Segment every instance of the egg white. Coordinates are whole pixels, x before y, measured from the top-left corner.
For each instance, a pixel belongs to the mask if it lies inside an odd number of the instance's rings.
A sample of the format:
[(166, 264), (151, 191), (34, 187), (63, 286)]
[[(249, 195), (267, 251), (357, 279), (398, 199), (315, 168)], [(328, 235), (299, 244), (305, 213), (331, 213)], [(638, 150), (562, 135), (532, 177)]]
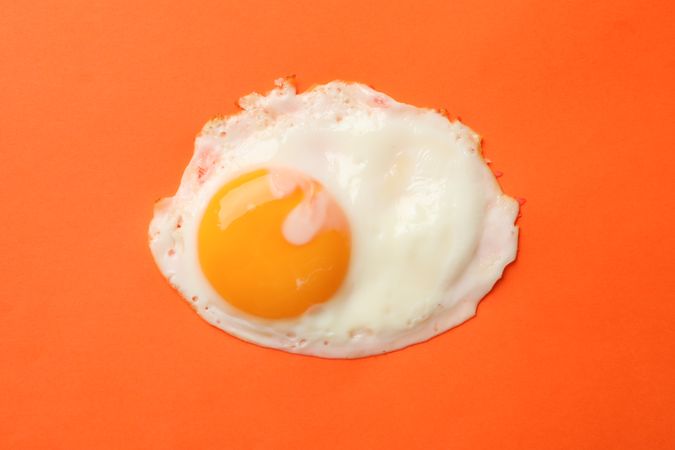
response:
[[(436, 111), (405, 105), (363, 84), (334, 81), (298, 95), (291, 79), (281, 79), (268, 95), (252, 94), (240, 99), (241, 113), (208, 122), (196, 140), (195, 152), (175, 196), (158, 202), (149, 230), (151, 250), (162, 273), (207, 322), (245, 340), (286, 351), (326, 357), (353, 358), (394, 350), (425, 340), (473, 317), (478, 303), (500, 277), (506, 265), (516, 258), (518, 229), (514, 224), (518, 211), (518, 202), (503, 194), (481, 154), (479, 136), (459, 121), (452, 122)], [(341, 205), (350, 223), (352, 235), (352, 254), (347, 278), (335, 297), (294, 319), (268, 320), (250, 316), (232, 307), (215, 292), (201, 272), (197, 251), (197, 232), (203, 212), (214, 193), (227, 181), (261, 167), (284, 167), (299, 170), (320, 181)]]

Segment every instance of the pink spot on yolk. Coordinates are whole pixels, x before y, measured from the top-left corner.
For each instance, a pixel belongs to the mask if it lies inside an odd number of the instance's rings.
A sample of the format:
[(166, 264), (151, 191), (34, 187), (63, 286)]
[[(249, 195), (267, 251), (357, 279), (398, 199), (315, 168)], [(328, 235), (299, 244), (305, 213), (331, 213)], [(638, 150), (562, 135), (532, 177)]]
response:
[(295, 171), (288, 169), (276, 168), (269, 171), (269, 186), (272, 193), (276, 198), (283, 198), (293, 193), (296, 189), (300, 189), (303, 194), (301, 202), (290, 211), (282, 225), (282, 231), (285, 239), (290, 243), (296, 245), (303, 245), (311, 241), (318, 233), (337, 226), (342, 219), (341, 212), (336, 207), (328, 194), (310, 179)]

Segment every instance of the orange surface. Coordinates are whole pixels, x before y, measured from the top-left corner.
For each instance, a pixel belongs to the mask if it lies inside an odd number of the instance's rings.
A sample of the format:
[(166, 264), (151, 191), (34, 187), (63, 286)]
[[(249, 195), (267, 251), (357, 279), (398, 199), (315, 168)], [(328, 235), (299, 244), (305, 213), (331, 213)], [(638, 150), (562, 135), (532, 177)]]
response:
[[(483, 449), (675, 449), (675, 235), (674, 231), (675, 157), (675, 4), (671, 1), (487, 1), (202, 1), (194, 2), (4, 1), (0, 10), (0, 199), (2, 204), (0, 322), (0, 448), (24, 449), (125, 448), (161, 449), (378, 448)], [(363, 81), (405, 102), (448, 109), (485, 136), (485, 148), (508, 193), (528, 198), (520, 222), (522, 230), (519, 259), (481, 306), (475, 319), (427, 343), (381, 357), (352, 361), (331, 361), (291, 355), (246, 344), (204, 323), (171, 289), (155, 267), (145, 241), (154, 200), (173, 192), (192, 151), (193, 136), (210, 116), (236, 111), (232, 102), (241, 94), (270, 88), (275, 77), (296, 73), (301, 88), (338, 78)]]

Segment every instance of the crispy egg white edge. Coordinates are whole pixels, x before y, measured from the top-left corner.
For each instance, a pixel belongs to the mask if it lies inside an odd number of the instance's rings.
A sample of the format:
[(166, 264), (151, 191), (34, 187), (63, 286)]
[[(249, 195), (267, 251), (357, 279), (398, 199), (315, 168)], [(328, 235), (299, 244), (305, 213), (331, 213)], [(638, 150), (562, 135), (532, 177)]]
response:
[[(475, 315), (477, 305), (501, 277), (505, 266), (514, 260), (517, 252), (518, 228), (514, 225), (518, 212), (518, 202), (503, 194), (487, 164), (483, 164), (483, 174), (487, 204), (483, 228), (474, 256), (453, 286), (453, 294), (462, 298), (450, 307), (442, 309), (412, 328), (383, 336), (360, 335), (349, 341), (336, 341), (326, 345), (319, 341), (307, 341), (300, 346), (297, 339), (261, 327), (257, 320), (237, 311), (225, 304), (223, 309), (209, 308), (213, 303), (203, 298), (193, 299), (172, 280), (176, 270), (175, 255), (167, 255), (166, 249), (170, 247), (177, 253), (182, 252), (185, 246), (181, 233), (175, 233), (181, 219), (196, 221), (197, 217), (188, 218), (174, 214), (173, 205), (183, 192), (201, 189), (201, 171), (208, 162), (197, 151), (185, 171), (176, 197), (164, 199), (157, 203), (149, 231), (150, 247), (160, 271), (198, 313), (204, 319), (216, 327), (249, 342), (289, 352), (331, 358), (354, 358), (393, 351), (428, 339), (460, 324)], [(239, 103), (244, 110), (238, 114), (208, 122), (197, 139), (216, 136), (219, 129), (228, 128), (228, 138), (247, 135), (247, 122), (241, 115), (248, 114), (259, 124), (272, 119), (275, 109), (266, 106), (278, 104), (285, 98), (296, 95), (293, 79), (277, 79), (277, 88), (265, 95), (251, 94), (242, 98)], [(399, 103), (389, 97), (366, 86), (354, 83), (348, 86), (356, 87), (364, 98), (381, 99), (393, 104), (426, 111), (432, 111)], [(451, 122), (470, 138), (480, 153), (480, 140), (478, 135), (459, 122)], [(195, 257), (192, 277), (200, 277), (204, 285), (211, 287), (198, 268), (199, 262)], [(336, 81), (314, 88), (328, 90), (347, 86), (345, 82)], [(207, 296), (219, 296), (211, 289)], [(253, 170), (244, 163), (242, 169)]]

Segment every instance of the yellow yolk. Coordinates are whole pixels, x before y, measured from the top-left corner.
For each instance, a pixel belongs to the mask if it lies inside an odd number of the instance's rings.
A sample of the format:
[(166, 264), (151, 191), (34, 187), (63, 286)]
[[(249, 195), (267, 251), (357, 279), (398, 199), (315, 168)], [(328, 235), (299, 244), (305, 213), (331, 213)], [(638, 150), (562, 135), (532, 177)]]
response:
[[(214, 195), (206, 209), (198, 233), (198, 253), (202, 270), (209, 282), (222, 298), (235, 307), (252, 315), (272, 319), (290, 318), (300, 315), (312, 305), (329, 300), (341, 286), (348, 270), (351, 240), (348, 222), (341, 208), (317, 181), (297, 172), (283, 171), (281, 179), (275, 171), (260, 170), (243, 175), (226, 184)], [(282, 189), (275, 188), (275, 180), (282, 179)]]

